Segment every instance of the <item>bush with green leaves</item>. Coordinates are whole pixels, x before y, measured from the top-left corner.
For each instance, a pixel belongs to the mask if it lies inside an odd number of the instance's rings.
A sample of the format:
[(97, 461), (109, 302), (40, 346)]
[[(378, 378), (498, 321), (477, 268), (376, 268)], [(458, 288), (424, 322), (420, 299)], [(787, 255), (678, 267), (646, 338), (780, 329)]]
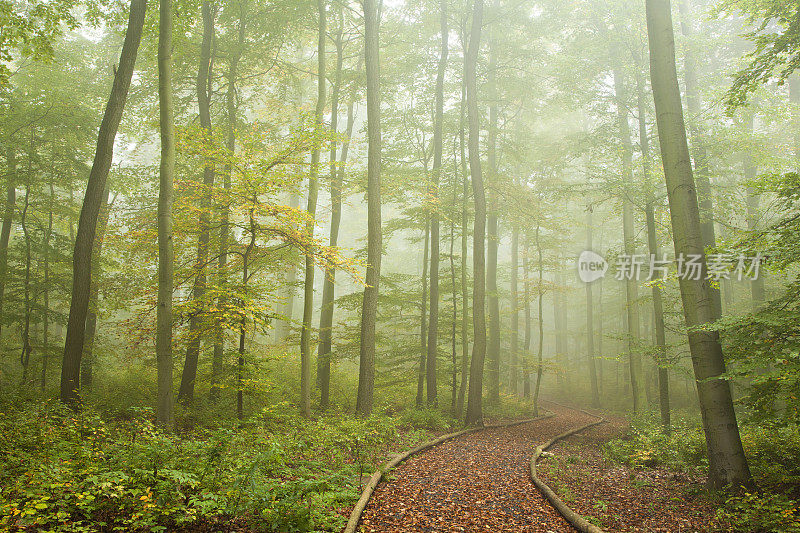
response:
[(724, 505), (717, 513), (718, 521), (732, 531), (741, 532), (768, 533), (800, 533), (800, 503), (782, 494), (759, 494), (748, 492), (729, 498)]
[(398, 432), (399, 419), (385, 417), (365, 419), (333, 415), (314, 420), (303, 419), (279, 405), (267, 409), (240, 428), (232, 425), (169, 434), (155, 427), (150, 409), (131, 410), (122, 419), (104, 420), (89, 408), (76, 414), (54, 403), (22, 403), (0, 398), (0, 497), (0, 530), (79, 531), (170, 531), (198, 522), (210, 522), (233, 516), (245, 521), (250, 529), (265, 531), (338, 531), (346, 520), (335, 510), (353, 503), (360, 494), (362, 476), (376, 468), (392, 450), (410, 447), (430, 437), (423, 431)]
[[(747, 492), (733, 495), (717, 510), (720, 528), (738, 532), (779, 533), (800, 533), (800, 492), (800, 431), (797, 425), (786, 425), (782, 422), (774, 425), (756, 424), (743, 424), (740, 428), (743, 444), (755, 482), (762, 492), (758, 493)], [(604, 451), (613, 460), (639, 468), (662, 466), (674, 469), (685, 470), (707, 466), (704, 435), (698, 416), (674, 416), (672, 432), (665, 434), (656, 415), (651, 413), (634, 419), (630, 429), (625, 435), (606, 444)]]

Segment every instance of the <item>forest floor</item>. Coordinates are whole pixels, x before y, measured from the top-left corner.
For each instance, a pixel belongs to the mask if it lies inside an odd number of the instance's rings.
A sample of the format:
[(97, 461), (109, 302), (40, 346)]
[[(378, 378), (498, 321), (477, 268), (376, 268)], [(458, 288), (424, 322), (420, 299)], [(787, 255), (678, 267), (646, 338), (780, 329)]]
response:
[[(534, 447), (559, 434), (596, 420), (582, 412), (548, 403), (545, 407), (555, 413), (555, 417), (506, 428), (491, 428), (449, 441), (404, 462), (378, 486), (361, 519), (362, 531), (370, 533), (395, 532), (509, 532), (522, 533), (575, 531), (572, 527), (558, 514), (530, 482), (529, 463)], [(609, 461), (601, 451), (604, 443), (623, 434), (627, 426), (624, 419), (611, 417), (608, 422), (559, 443), (549, 451), (553, 454), (541, 460), (538, 473), (570, 507), (607, 531), (652, 531), (689, 532), (714, 530), (714, 505), (702, 498), (702, 479), (685, 474), (651, 469), (640, 471)]]

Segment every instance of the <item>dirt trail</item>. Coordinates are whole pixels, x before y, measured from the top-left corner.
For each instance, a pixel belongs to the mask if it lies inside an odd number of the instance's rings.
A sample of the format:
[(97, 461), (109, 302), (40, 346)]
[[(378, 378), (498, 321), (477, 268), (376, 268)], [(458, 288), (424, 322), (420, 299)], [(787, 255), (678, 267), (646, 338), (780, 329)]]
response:
[(591, 422), (597, 419), (572, 409), (546, 404), (547, 409), (555, 413), (555, 417), (506, 428), (491, 428), (449, 441), (404, 462), (379, 485), (362, 515), (362, 532), (479, 532), (492, 533), (507, 532), (522, 533), (575, 531), (540, 494), (530, 481), (529, 463), (534, 447), (563, 432)]

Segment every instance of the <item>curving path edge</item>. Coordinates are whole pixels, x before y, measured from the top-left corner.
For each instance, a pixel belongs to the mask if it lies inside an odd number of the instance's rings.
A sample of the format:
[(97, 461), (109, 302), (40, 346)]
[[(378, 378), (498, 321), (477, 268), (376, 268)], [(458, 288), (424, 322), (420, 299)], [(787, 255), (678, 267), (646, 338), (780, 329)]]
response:
[(534, 484), (556, 510), (576, 529), (582, 533), (605, 533), (602, 529), (589, 522), (582, 516), (575, 512), (560, 499), (551, 488), (537, 477), (536, 470), (536, 465), (542, 453), (561, 440), (578, 433), (603, 423), (606, 421), (602, 416), (596, 415), (587, 411), (561, 405), (554, 402), (548, 402), (560, 406), (579, 411), (589, 416), (598, 418), (598, 420), (575, 429), (563, 433), (553, 438), (542, 445), (536, 447), (530, 462), (530, 473), (531, 479)]
[(384, 474), (412, 456), (455, 438), (489, 428), (496, 428), (511, 427), (549, 418), (555, 416), (553, 413), (525, 420), (494, 424), (488, 424), (481, 427), (471, 428), (444, 435), (398, 455), (389, 461), (381, 468), (375, 471), (370, 478), (352, 512), (343, 533), (356, 533), (359, 521), (370, 498), (380, 482)]

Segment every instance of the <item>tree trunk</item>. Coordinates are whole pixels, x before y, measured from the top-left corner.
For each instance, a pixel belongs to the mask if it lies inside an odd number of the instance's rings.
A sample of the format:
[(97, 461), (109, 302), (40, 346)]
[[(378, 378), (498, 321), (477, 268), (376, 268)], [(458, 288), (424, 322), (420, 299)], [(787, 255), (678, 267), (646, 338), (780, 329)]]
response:
[(462, 297), (461, 336), (461, 378), (456, 409), (456, 416), (460, 418), (463, 414), (468, 379), (469, 357), (468, 328), (468, 295), (467, 272), (468, 242), (468, 217), (469, 183), (466, 165), (465, 125), (466, 86), (463, 82), (460, 106), (459, 133), (460, 164), (462, 180), (461, 233), (461, 293)]
[[(240, 422), (244, 419), (243, 404), (244, 382), (245, 351), (246, 341), (246, 319), (244, 316), (241, 321), (239, 340), (237, 367), (237, 381), (236, 385), (237, 395), (237, 417)], [(249, 219), (250, 241), (242, 257), (243, 264), (242, 271), (242, 283), (243, 291), (246, 297), (249, 278), (249, 264), (250, 256), (254, 248), (256, 239), (256, 227), (253, 209), (251, 208), (249, 212)], [(257, 200), (253, 199), (254, 203)]]
[(532, 334), (532, 320), (530, 290), (530, 269), (529, 246), (529, 236), (526, 231), (523, 254), (524, 296), (524, 316), (525, 330), (522, 368), (523, 392), (524, 399), (531, 399), (531, 394), (530, 363), (529, 365)]
[(426, 211), (425, 220), (425, 229), (422, 280), (422, 296), (420, 320), (420, 354), (418, 372), (416, 404), (418, 408), (422, 407), (425, 387), (427, 367), (427, 330), (428, 278), (430, 226), (429, 216)]
[[(317, 380), (320, 390), (320, 408), (325, 411), (328, 407), (330, 400), (330, 390), (332, 337), (335, 291), (335, 277), (336, 271), (334, 267), (328, 267), (325, 275), (320, 316), (320, 328), (319, 335)], [(342, 177), (344, 170), (342, 166), (337, 169), (336, 156), (336, 142), (332, 141), (330, 151), (330, 177), (331, 217), (329, 242), (331, 247), (337, 247), (341, 219), (342, 199)], [(331, 131), (336, 135), (338, 128), (339, 96), (341, 85), (343, 58), (343, 15), (341, 6), (338, 13), (339, 27), (335, 37), (336, 55), (336, 69), (334, 83), (332, 89), (331, 120)], [(348, 133), (352, 127), (352, 104), (348, 108)]]
[(51, 240), (53, 232), (53, 221), (55, 198), (54, 185), (52, 180), (49, 185), (48, 220), (47, 229), (44, 238), (43, 254), (44, 272), (43, 303), (43, 312), (42, 317), (43, 329), (42, 366), (40, 380), (40, 387), (43, 392), (47, 384), (47, 376), (50, 353), (49, 337), (50, 321), (50, 270)]
[(158, 210), (158, 290), (156, 343), (158, 398), (157, 407), (157, 420), (161, 426), (171, 426), (173, 419), (173, 362), (172, 355), (173, 315), (172, 310), (174, 259), (173, 226), (173, 218), (175, 150), (172, 75), (172, 37), (173, 17), (172, 0), (160, 0), (158, 52), (158, 84), (160, 123), (161, 153)]
[[(20, 358), (20, 362), (22, 367), (22, 375), (21, 386), (25, 388), (28, 384), (28, 373), (32, 348), (30, 340), (30, 327), (32, 303), (31, 298), (31, 240), (30, 233), (27, 226), (27, 214), (30, 203), (30, 184), (31, 178), (30, 163), (33, 159), (33, 152), (28, 155), (29, 165), (29, 169), (25, 191), (23, 208), (20, 219), (21, 228), (22, 228), (25, 246), (25, 270), (23, 286), (24, 304), (24, 309), (22, 339), (22, 346)], [(33, 149), (33, 138), (31, 144)]]
[(537, 373), (536, 382), (533, 399), (534, 403), (534, 416), (538, 416), (539, 410), (539, 396), (543, 374), (543, 348), (544, 332), (543, 309), (543, 253), (540, 240), (540, 225), (538, 219), (535, 236), (535, 243), (537, 251), (538, 261), (538, 285), (537, 289), (538, 295), (538, 330), (539, 334), (537, 360)]
[[(562, 394), (566, 394), (566, 381), (564, 378), (564, 370), (566, 363), (566, 348), (564, 340), (563, 296), (561, 291), (561, 287), (564, 281), (561, 267), (557, 268), (555, 275), (557, 288), (553, 295), (553, 315), (555, 330), (555, 343), (556, 353), (555, 355), (560, 367), (557, 376), (560, 390)], [(561, 264), (561, 257), (559, 257), (558, 264)]]
[[(238, 107), (237, 102), (237, 91), (238, 67), (245, 41), (246, 29), (246, 9), (240, 13), (238, 32), (237, 45), (230, 55), (227, 75), (228, 87), (226, 93), (226, 102), (227, 128), (225, 134), (225, 148), (230, 157), (235, 156), (236, 144), (236, 128)], [(229, 207), (226, 200), (221, 207), (219, 217), (219, 256), (217, 269), (218, 281), (220, 295), (217, 301), (217, 309), (224, 310), (227, 305), (226, 287), (228, 279), (227, 264), (229, 252), (230, 227), (229, 216)], [(220, 382), (222, 375), (224, 359), (226, 330), (218, 318), (215, 330), (215, 339), (212, 363), (212, 374), (210, 395), (212, 402), (218, 401), (220, 393)], [(231, 180), (232, 168), (230, 163), (226, 163), (223, 168), (223, 188), (227, 194), (231, 189)]]
[(439, 188), (442, 166), (443, 138), (442, 131), (443, 127), (444, 81), (447, 63), (449, 35), (447, 25), (447, 0), (440, 0), (440, 23), (441, 43), (435, 90), (435, 102), (433, 148), (433, 179), (430, 190), (431, 200), (434, 204), (431, 220), (430, 306), (430, 318), (428, 330), (426, 370), (427, 401), (428, 405), (437, 405), (437, 362), (438, 340), (440, 238), (439, 193)]
[(101, 261), (102, 249), (110, 212), (109, 197), (109, 191), (107, 187), (103, 195), (103, 199), (99, 218), (92, 259), (93, 277), (91, 284), (90, 304), (87, 316), (84, 347), (81, 363), (81, 370), (80, 383), (81, 389), (91, 390), (93, 382), (93, 373), (96, 356), (94, 352), (94, 347), (97, 328), (97, 319), (100, 281), (102, 276), (102, 266)]
[(487, 252), (486, 289), (489, 301), (488, 344), (487, 356), (489, 361), (488, 378), (488, 403), (495, 405), (499, 404), (500, 374), (500, 351), (501, 347), (499, 309), (499, 299), (497, 285), (497, 276), (499, 233), (497, 211), (498, 203), (496, 190), (498, 181), (496, 159), (496, 145), (498, 121), (497, 91), (495, 78), (496, 64), (496, 55), (494, 49), (494, 39), (490, 37), (489, 44), (489, 60), (487, 80), (490, 101), (489, 108), (489, 121), (487, 137), (487, 180), (489, 184), (489, 199), (487, 225)]
[(379, 37), (380, 15), (375, 0), (364, 0), (366, 90), (367, 94), (367, 126), (368, 148), (367, 177), (368, 233), (366, 283), (363, 297), (361, 327), (358, 394), (356, 408), (357, 413), (363, 416), (368, 416), (372, 413), (375, 366), (375, 331), (378, 301), (382, 245), (380, 183), (381, 165), (380, 97), (379, 76)]
[[(592, 406), (596, 408), (600, 406), (599, 392), (595, 359), (593, 315), (593, 306), (592, 283), (585, 283), (586, 301), (586, 323), (588, 368), (591, 388)], [(593, 207), (590, 203), (587, 207), (586, 221), (587, 225), (586, 236), (587, 250), (593, 250), (592, 233), (592, 213)]]
[(3, 306), (5, 287), (6, 282), (8, 278), (8, 249), (10, 238), (11, 227), (15, 208), (16, 198), (16, 154), (13, 145), (9, 143), (6, 154), (7, 165), (8, 169), (6, 191), (6, 202), (0, 234), (0, 332), (2, 331), (3, 313)]
[[(452, 300), (451, 348), (451, 412), (455, 413), (457, 398), (457, 373), (458, 375), (456, 328), (458, 321), (458, 292), (456, 280), (454, 248), (455, 244), (455, 219), (450, 217), (450, 249), (449, 254)], [(454, 158), (454, 167), (453, 194), (451, 209), (451, 213), (454, 213), (457, 205), (457, 186), (458, 165)]]
[[(208, 249), (210, 241), (210, 214), (214, 181), (214, 167), (211, 159), (207, 159), (204, 164), (202, 185), (201, 210), (199, 217), (199, 231), (197, 251), (196, 271), (192, 297), (195, 304), (189, 323), (188, 342), (185, 361), (177, 399), (187, 406), (193, 403), (196, 377), (200, 350), (202, 317), (206, 307), (204, 301), (207, 284), (207, 275)], [(210, 113), (210, 86), (212, 77), (211, 66), (212, 43), (214, 38), (214, 14), (209, 0), (204, 0), (202, 4), (203, 35), (200, 50), (200, 56), (196, 87), (200, 125), (203, 130), (203, 140), (206, 147), (211, 149), (212, 123)]]
[(475, 214), (473, 236), (473, 320), (474, 335), (473, 350), (470, 366), (469, 387), (465, 420), (467, 426), (483, 426), (482, 400), (483, 386), (483, 375), (486, 352), (485, 293), (485, 248), (486, 204), (479, 149), (479, 117), (477, 101), (477, 88), (476, 71), (480, 45), (481, 30), (483, 15), (483, 0), (474, 0), (472, 25), (465, 62), (465, 83), (466, 87), (469, 129), (469, 162), (475, 208)]
[(723, 355), (717, 331), (699, 328), (716, 320), (710, 284), (703, 276), (707, 273), (704, 251), (704, 243), (700, 230), (700, 216), (690, 160), (675, 63), (674, 40), (669, 0), (647, 0), (647, 21), (650, 50), (650, 66), (659, 134), (673, 229), (676, 256), (695, 254), (700, 255), (702, 263), (701, 279), (680, 279), (680, 288), (690, 347), (706, 439), (709, 461), (709, 483), (718, 489), (729, 485), (753, 485), (752, 479), (741, 442), (728, 381), (720, 377), (726, 372)]
[(519, 305), (518, 285), (519, 253), (519, 228), (515, 223), (512, 228), (511, 259), (511, 278), (510, 282), (511, 296), (511, 347), (509, 377), (510, 390), (517, 395), (519, 360), (519, 313), (518, 309)]
[[(657, 242), (655, 219), (655, 188), (651, 174), (651, 164), (648, 134), (646, 124), (646, 108), (645, 101), (644, 80), (642, 76), (637, 75), (637, 102), (640, 146), (642, 154), (644, 181), (648, 196), (645, 208), (648, 248), (650, 256), (660, 260), (661, 257)], [(671, 430), (671, 421), (668, 368), (666, 358), (665, 323), (663, 309), (663, 301), (661, 289), (659, 283), (652, 283), (651, 288), (653, 307), (658, 382), (660, 411), (663, 430), (668, 434)]]
[[(684, 70), (687, 113), (689, 117), (689, 132), (692, 144), (691, 154), (694, 160), (694, 177), (696, 184), (696, 192), (699, 201), (701, 232), (705, 248), (712, 248), (716, 246), (716, 240), (714, 224), (714, 211), (713, 196), (710, 180), (710, 170), (704, 132), (701, 121), (702, 105), (702, 98), (699, 93), (698, 80), (696, 70), (696, 61), (691, 44), (691, 39), (694, 33), (690, 16), (690, 0), (679, 0), (678, 5), (681, 21), (682, 33), (688, 42), (684, 49)], [(716, 319), (721, 317), (722, 311), (721, 295), (719, 288), (710, 287)]]
[[(304, 300), (300, 347), (301, 368), (300, 385), (301, 390), (300, 399), (300, 413), (307, 418), (311, 415), (311, 346), (315, 269), (314, 259), (312, 253), (306, 253), (305, 260)], [(318, 14), (318, 67), (317, 71), (318, 85), (318, 92), (315, 113), (315, 129), (319, 131), (323, 125), (323, 114), (326, 102), (325, 69), (326, 13), (325, 0), (317, 0)], [(306, 231), (313, 240), (316, 222), (315, 221), (319, 186), (318, 180), (319, 174), (320, 149), (316, 146), (312, 152), (307, 205), (307, 212), (309, 216), (309, 221), (306, 226)]]
[[(645, 397), (641, 358), (638, 349), (638, 343), (640, 332), (638, 293), (638, 281), (632, 275), (625, 283), (626, 297), (627, 323), (629, 367), (629, 373), (634, 413), (638, 412), (644, 408), (643, 402)], [(618, 125), (622, 146), (623, 184), (628, 185), (633, 183), (632, 152), (631, 136), (626, 107), (627, 103), (622, 76), (620, 70), (614, 69), (614, 81), (618, 114)], [(635, 253), (634, 218), (632, 203), (626, 192), (622, 200), (623, 206), (623, 228), (624, 250), (627, 257), (632, 257)]]
[(86, 318), (90, 299), (92, 249), (94, 243), (98, 217), (108, 174), (113, 159), (113, 146), (130, 85), (142, 32), (147, 0), (132, 0), (125, 39), (110, 95), (99, 130), (94, 160), (87, 184), (84, 200), (80, 215), (73, 256), (73, 277), (70, 307), (63, 359), (60, 392), (61, 401), (75, 408), (79, 407), (79, 391), (80, 363), (83, 350)]

